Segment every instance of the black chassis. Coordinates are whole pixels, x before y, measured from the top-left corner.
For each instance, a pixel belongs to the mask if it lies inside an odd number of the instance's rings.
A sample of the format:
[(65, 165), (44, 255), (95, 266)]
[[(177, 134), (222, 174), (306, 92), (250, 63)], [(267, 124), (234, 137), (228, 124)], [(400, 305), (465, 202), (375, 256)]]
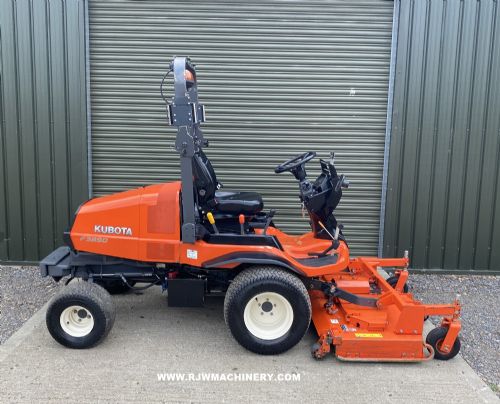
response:
[[(195, 307), (203, 305), (205, 295), (216, 294), (224, 294), (230, 282), (238, 273), (249, 265), (256, 264), (271, 264), (296, 272), (289, 264), (277, 261), (271, 257), (246, 257), (242, 255), (237, 261), (240, 265), (233, 270), (210, 268), (215, 263), (205, 262), (206, 269), (177, 264), (153, 264), (84, 252), (76, 252), (65, 246), (55, 250), (40, 263), (41, 277), (52, 276), (56, 282), (69, 275), (68, 282), (74, 278), (80, 278), (92, 282), (97, 279), (122, 279), (125, 283), (132, 282), (143, 282), (152, 285), (161, 285), (163, 289), (169, 289), (169, 305), (179, 307)], [(341, 298), (352, 303), (363, 306), (376, 307), (376, 299), (360, 297), (338, 288), (334, 284), (315, 279), (308, 278), (298, 274), (308, 289), (321, 290), (331, 299), (336, 298)]]
[(160, 285), (165, 289), (176, 279), (196, 279), (205, 281), (205, 293), (225, 292), (231, 279), (239, 272), (225, 269), (206, 269), (177, 264), (149, 263), (108, 256), (84, 252), (76, 252), (66, 245), (55, 250), (40, 262), (41, 277), (51, 276), (57, 283), (64, 277), (69, 277), (68, 281), (74, 278), (80, 278), (87, 281), (114, 279), (121, 279), (125, 282), (131, 282), (148, 283), (154, 285)]
[[(258, 257), (242, 255), (235, 262), (239, 265), (233, 269), (223, 269), (217, 268), (218, 262), (207, 261), (202, 268), (173, 263), (149, 263), (84, 252), (78, 252), (67, 246), (62, 246), (55, 250), (40, 262), (40, 269), (42, 277), (50, 276), (57, 282), (67, 276), (66, 284), (77, 277), (89, 282), (111, 280), (121, 280), (133, 290), (138, 291), (156, 285), (160, 285), (163, 291), (168, 288), (168, 305), (175, 307), (203, 307), (205, 296), (213, 296), (224, 295), (232, 279), (249, 265), (262, 264), (277, 265), (293, 271), (295, 269), (286, 263), (277, 261), (271, 256)], [(132, 287), (136, 283), (146, 283), (150, 285), (140, 287)], [(221, 257), (222, 262), (226, 257)]]

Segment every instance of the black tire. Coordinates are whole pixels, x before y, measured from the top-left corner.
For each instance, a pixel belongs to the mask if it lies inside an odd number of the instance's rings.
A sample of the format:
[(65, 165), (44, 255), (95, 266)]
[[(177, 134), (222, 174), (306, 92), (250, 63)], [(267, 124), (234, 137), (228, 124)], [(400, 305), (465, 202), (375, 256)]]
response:
[[(278, 354), (287, 351), (300, 341), (308, 329), (311, 318), (311, 305), (309, 296), (306, 288), (300, 279), (288, 272), (277, 267), (267, 266), (256, 266), (245, 270), (237, 276), (228, 288), (224, 303), (224, 318), (233, 336), (242, 346), (251, 351), (259, 354), (268, 355)], [(253, 334), (247, 327), (244, 316), (246, 306), (261, 293), (272, 293), (277, 294), (288, 302), (292, 310), (287, 310), (288, 313), (293, 312), (291, 325), (284, 334), (274, 339), (262, 339)], [(272, 308), (265, 310), (270, 316), (276, 305)], [(268, 303), (264, 302), (261, 307)]]
[(440, 350), (440, 345), (444, 339), (448, 331), (448, 329), (444, 327), (437, 327), (430, 331), (426, 338), (426, 343), (432, 346), (435, 352), (434, 358), (438, 360), (447, 360), (451, 359), (456, 356), (459, 352), (461, 347), (461, 343), (458, 337), (457, 337), (451, 350), (447, 353)]
[[(120, 279), (94, 279), (94, 283), (102, 287), (106, 290), (112, 295), (125, 293), (131, 290), (129, 286)], [(133, 287), (136, 282), (127, 280), (128, 284)]]
[[(113, 326), (115, 318), (115, 308), (110, 294), (102, 287), (93, 283), (79, 281), (68, 285), (52, 298), (49, 304), (46, 315), (46, 322), (48, 330), (54, 339), (61, 344), (69, 348), (82, 349), (93, 347), (102, 341), (107, 335)], [(61, 323), (64, 318), (63, 312), (72, 313), (71, 306), (78, 306), (84, 310), (72, 311), (77, 314), (71, 315), (76, 319), (81, 318), (87, 321), (86, 318), (93, 319), (93, 325), (91, 329), (87, 334), (80, 336), (72, 335), (63, 329)], [(70, 321), (66, 321), (67, 327), (70, 327)]]
[[(398, 276), (392, 276), (386, 279), (386, 280), (392, 288), (395, 288), (399, 278)], [(408, 293), (409, 289), (407, 284), (405, 283), (403, 287), (403, 293)]]

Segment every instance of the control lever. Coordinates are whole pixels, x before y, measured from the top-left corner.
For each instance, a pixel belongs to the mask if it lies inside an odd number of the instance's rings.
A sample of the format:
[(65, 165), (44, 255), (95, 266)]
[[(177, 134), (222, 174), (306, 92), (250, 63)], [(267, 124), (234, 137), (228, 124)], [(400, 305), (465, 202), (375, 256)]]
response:
[(265, 235), (270, 224), (277, 210), (271, 209), (268, 214), (267, 217), (266, 223), (263, 230), (263, 234)]
[(337, 225), (334, 236), (331, 234), (326, 227), (322, 222), (318, 220), (318, 223), (323, 229), (330, 237), (332, 240), (332, 244), (327, 249), (320, 253), (308, 253), (308, 255), (321, 257), (326, 256), (332, 249), (336, 249), (338, 248), (340, 244), (338, 240), (340, 233), (341, 229), (342, 231), (343, 225), (341, 224)]
[(338, 225), (335, 230), (334, 239), (334, 240), (338, 240), (339, 235), (340, 231), (340, 229)]
[(207, 218), (210, 224), (211, 224), (215, 234), (219, 234), (219, 232), (217, 227), (215, 223), (215, 219), (212, 213), (210, 212), (209, 211), (206, 215)]
[(340, 188), (348, 188), (350, 184), (348, 180), (346, 178), (344, 174), (341, 174), (339, 178), (337, 183), (335, 187), (335, 192), (339, 192)]
[(337, 226), (335, 234), (336, 234), (336, 237), (331, 234), (323, 223), (319, 220), (318, 221), (319, 225), (322, 227), (325, 232), (329, 235), (332, 240), (334, 240), (338, 239), (338, 226)]
[(239, 215), (240, 232), (241, 235), (244, 235), (245, 233), (244, 228), (245, 218), (246, 217), (242, 214)]

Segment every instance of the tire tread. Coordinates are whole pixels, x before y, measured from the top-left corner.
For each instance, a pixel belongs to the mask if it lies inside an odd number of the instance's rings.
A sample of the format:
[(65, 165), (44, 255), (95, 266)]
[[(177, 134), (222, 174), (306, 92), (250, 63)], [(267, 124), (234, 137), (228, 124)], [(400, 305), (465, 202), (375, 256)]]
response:
[[(107, 336), (114, 324), (116, 313), (115, 307), (112, 299), (110, 295), (103, 287), (93, 283), (81, 281), (71, 283), (62, 289), (59, 293), (54, 296), (50, 302), (47, 310), (46, 319), (47, 325), (52, 336), (59, 342), (66, 346), (74, 348), (89, 348), (98, 344)], [(103, 332), (92, 343), (81, 346), (72, 346), (66, 342), (62, 341), (62, 338), (52, 329), (50, 320), (56, 305), (58, 305), (66, 300), (76, 300), (82, 298), (87, 299), (93, 302), (102, 312), (105, 318), (105, 327)]]
[[(272, 281), (286, 285), (291, 287), (298, 291), (307, 303), (309, 316), (307, 320), (308, 325), (311, 320), (311, 304), (308, 292), (303, 282), (296, 276), (279, 267), (271, 266), (253, 266), (245, 270), (236, 276), (228, 288), (224, 302), (224, 317), (226, 324), (234, 335), (229, 320), (229, 312), (233, 303), (246, 288), (253, 284), (264, 281)], [(291, 348), (291, 346), (282, 345), (282, 347), (275, 349), (271, 352), (266, 349), (250, 349), (258, 354), (279, 354)], [(307, 331), (307, 326), (300, 337), (301, 339)]]

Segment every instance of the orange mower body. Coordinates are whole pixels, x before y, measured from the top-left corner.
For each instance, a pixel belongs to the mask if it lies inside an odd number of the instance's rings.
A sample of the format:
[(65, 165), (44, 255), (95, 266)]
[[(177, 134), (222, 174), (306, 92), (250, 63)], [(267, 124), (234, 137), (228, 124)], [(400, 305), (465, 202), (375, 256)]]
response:
[[(145, 187), (91, 200), (81, 206), (69, 235), (76, 250), (146, 262), (164, 262), (208, 268), (222, 268), (229, 271), (242, 265), (239, 260), (230, 260), (231, 256), (259, 254), (266, 254), (287, 263), (300, 277), (320, 279), (328, 283), (334, 281), (337, 287), (361, 298), (376, 300), (374, 306), (363, 306), (338, 298), (329, 299), (321, 290), (311, 290), (312, 320), (319, 336), (318, 344), (313, 347), (313, 355), (319, 359), (330, 352), (333, 344), (335, 354), (339, 359), (351, 361), (419, 361), (431, 359), (434, 354), (433, 348), (423, 341), (423, 320), (429, 316), (444, 316), (443, 323), (450, 331), (441, 347), (443, 353), (449, 352), (454, 343), (460, 329), (460, 305), (456, 302), (449, 305), (426, 305), (415, 299), (411, 293), (403, 293), (403, 287), (407, 278), (408, 258), (384, 259), (373, 257), (350, 258), (347, 244), (341, 240), (339, 247), (329, 257), (335, 257), (335, 263), (312, 268), (303, 262), (311, 258), (308, 252), (325, 250), (329, 245), (329, 240), (315, 238), (312, 231), (299, 236), (291, 236), (272, 226), (267, 233), (278, 239), (282, 249), (270, 246), (240, 246), (228, 244), (212, 244), (199, 240), (192, 244), (182, 242), (180, 238), (180, 215), (181, 185), (179, 181)], [(400, 282), (393, 286), (389, 285), (378, 270), (385, 267), (402, 269), (398, 272)]]
[[(329, 160), (320, 159), (321, 174), (313, 181), (307, 177), (305, 165), (317, 155), (309, 151), (277, 166), (274, 173), (291, 172), (298, 181), (300, 202), (309, 215), (311, 230), (301, 235), (290, 235), (280, 230), (273, 222), (275, 210), (265, 211), (261, 196), (254, 192), (224, 191), (203, 148), (209, 145), (204, 139), (199, 125), (204, 121), (204, 108), (197, 100), (197, 73), (189, 59), (176, 57), (170, 67), (174, 74), (175, 95), (167, 106), (171, 124), (178, 128), (175, 146), (181, 161), (181, 181), (152, 185), (89, 200), (80, 206), (70, 228), (65, 234), (66, 245), (55, 250), (40, 263), (42, 276), (51, 276), (57, 281), (67, 276), (67, 286), (52, 300), (47, 312), (47, 326), (52, 336), (63, 345), (73, 348), (89, 348), (102, 340), (112, 327), (114, 317), (112, 300), (109, 294), (157, 285), (168, 291), (169, 306), (202, 306), (206, 295), (225, 294), (224, 318), (233, 336), (243, 347), (260, 354), (277, 354), (290, 349), (300, 341), (312, 320), (319, 339), (312, 347), (312, 356), (319, 360), (332, 351), (339, 359), (353, 361), (422, 361), (432, 359), (452, 359), (459, 351), (460, 306), (457, 301), (447, 305), (427, 305), (416, 299), (408, 290), (408, 258), (351, 257), (342, 226), (333, 213), (349, 183), (344, 176), (337, 173), (332, 152)], [(430, 316), (442, 316), (441, 326), (430, 332), (424, 341), (424, 322)], [(381, 272), (385, 268), (394, 272), (387, 280)], [(78, 277), (86, 282), (70, 282)]]

